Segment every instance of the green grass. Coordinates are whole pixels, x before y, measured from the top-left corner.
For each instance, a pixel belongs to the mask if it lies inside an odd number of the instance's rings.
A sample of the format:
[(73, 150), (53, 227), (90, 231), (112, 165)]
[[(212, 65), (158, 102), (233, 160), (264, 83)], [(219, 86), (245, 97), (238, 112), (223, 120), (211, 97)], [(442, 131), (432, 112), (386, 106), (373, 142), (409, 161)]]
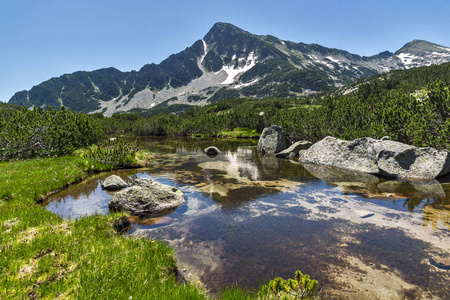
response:
[[(36, 204), (36, 200), (71, 183), (79, 181), (86, 174), (78, 157), (66, 156), (6, 162), (0, 162), (0, 299), (178, 299), (209, 299), (213, 297), (207, 294), (199, 283), (177, 283), (176, 279), (177, 269), (173, 251), (164, 243), (141, 237), (135, 238), (117, 234), (113, 229), (112, 223), (127, 214), (117, 213), (106, 215), (93, 215), (74, 220), (64, 220), (55, 214)], [(217, 297), (223, 299), (273, 299), (269, 294), (256, 291), (248, 292), (240, 288), (232, 287), (223, 290)]]
[(206, 295), (201, 289), (191, 284), (176, 284), (176, 265), (172, 250), (162, 242), (141, 238), (130, 238), (116, 234), (110, 224), (124, 214), (100, 215), (89, 216), (76, 220), (65, 220), (34, 203), (38, 197), (63, 187), (68, 183), (80, 180), (85, 173), (79, 166), (79, 157), (57, 157), (0, 163), (0, 188), (1, 193), (0, 215), (0, 299), (23, 299), (27, 298), (48, 299), (124, 299), (205, 299)]
[(231, 131), (221, 131), (217, 136), (221, 138), (259, 138), (261, 134), (261, 133), (256, 131), (256, 130), (249, 128), (235, 128)]

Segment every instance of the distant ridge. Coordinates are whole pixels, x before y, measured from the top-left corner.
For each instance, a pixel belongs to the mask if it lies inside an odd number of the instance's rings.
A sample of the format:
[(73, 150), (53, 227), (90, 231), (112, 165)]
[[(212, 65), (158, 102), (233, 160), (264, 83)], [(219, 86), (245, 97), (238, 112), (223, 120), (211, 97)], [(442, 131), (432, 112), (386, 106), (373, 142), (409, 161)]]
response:
[(111, 67), (88, 72), (80, 71), (47, 80), (28, 91), (17, 92), (8, 102), (24, 106), (59, 107), (63, 105), (77, 111), (89, 113), (98, 111), (108, 116), (115, 112), (126, 111), (137, 108), (149, 109), (158, 105), (185, 104), (192, 105), (203, 105), (220, 99), (236, 97), (289, 97), (324, 91), (344, 85), (354, 80), (394, 70), (440, 64), (450, 61), (450, 48), (420, 40), (413, 40), (394, 53), (387, 51), (368, 57), (364, 57), (342, 50), (324, 47), (316, 44), (295, 43), (281, 40), (276, 37), (255, 35), (228, 23), (216, 23), (205, 36), (183, 51), (171, 55), (159, 64), (146, 64), (139, 71), (123, 72)]

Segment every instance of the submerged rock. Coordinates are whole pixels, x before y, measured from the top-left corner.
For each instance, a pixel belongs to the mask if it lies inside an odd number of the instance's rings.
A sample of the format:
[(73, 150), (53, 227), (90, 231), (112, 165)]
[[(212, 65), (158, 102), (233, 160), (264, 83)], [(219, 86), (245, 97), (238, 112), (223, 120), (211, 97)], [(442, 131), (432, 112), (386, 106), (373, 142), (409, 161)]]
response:
[(217, 147), (213, 146), (211, 146), (206, 148), (205, 147), (204, 152), (209, 156), (214, 157), (220, 153), (220, 151)]
[(141, 178), (134, 181), (131, 187), (115, 194), (109, 201), (109, 209), (118, 211), (123, 210), (127, 211), (133, 214), (153, 214), (174, 209), (185, 202), (185, 196), (180, 189), (156, 182), (150, 179)]
[(123, 179), (116, 175), (112, 175), (108, 177), (107, 177), (101, 185), (102, 189), (110, 190), (119, 189), (127, 186), (126, 182)]
[(113, 221), (112, 225), (114, 229), (117, 233), (123, 233), (127, 231), (131, 228), (131, 224), (129, 218), (125, 216), (117, 220)]
[(278, 158), (294, 158), (299, 157), (299, 153), (301, 150), (305, 150), (309, 149), (312, 145), (312, 143), (308, 141), (305, 141), (301, 140), (303, 141), (298, 141), (293, 144), (288, 148), (284, 150), (281, 151), (275, 155)]
[(450, 259), (446, 258), (439, 258), (435, 260), (431, 259), (430, 260), (430, 264), (438, 268), (446, 270), (450, 270)]
[(338, 167), (363, 172), (395, 178), (414, 180), (416, 179), (427, 180), (445, 175), (450, 172), (450, 152), (444, 150), (440, 151), (433, 148), (420, 148), (389, 140), (378, 140), (371, 138), (362, 138), (351, 141), (346, 141), (331, 137), (327, 137), (312, 146), (301, 155), (299, 161), (303, 163), (308, 163)]
[(285, 135), (283, 128), (277, 125), (272, 126), (264, 129), (260, 137), (257, 147), (257, 151), (264, 153), (277, 153), (281, 151), (286, 149), (290, 144)]

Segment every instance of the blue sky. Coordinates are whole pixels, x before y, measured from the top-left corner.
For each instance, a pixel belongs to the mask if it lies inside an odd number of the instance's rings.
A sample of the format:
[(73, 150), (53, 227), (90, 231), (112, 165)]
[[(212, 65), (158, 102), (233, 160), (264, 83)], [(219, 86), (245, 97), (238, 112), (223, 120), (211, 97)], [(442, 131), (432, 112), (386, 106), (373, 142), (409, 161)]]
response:
[(324, 46), (342, 49), (356, 54), (369, 56), (387, 50), (394, 52), (412, 39), (422, 39), (450, 47), (450, 0), (409, 1), (389, 0), (322, 0), (234, 1), (184, 1), (174, 0), (154, 1), (132, 0), (0, 0), (0, 101), (8, 101), (16, 91), (28, 89), (48, 79), (79, 70), (89, 71), (111, 66), (123, 71), (137, 70), (147, 63), (158, 63), (170, 55), (179, 52), (203, 37), (216, 22), (228, 22), (252, 33), (263, 35), (270, 34), (285, 40), (308, 43), (316, 43)]

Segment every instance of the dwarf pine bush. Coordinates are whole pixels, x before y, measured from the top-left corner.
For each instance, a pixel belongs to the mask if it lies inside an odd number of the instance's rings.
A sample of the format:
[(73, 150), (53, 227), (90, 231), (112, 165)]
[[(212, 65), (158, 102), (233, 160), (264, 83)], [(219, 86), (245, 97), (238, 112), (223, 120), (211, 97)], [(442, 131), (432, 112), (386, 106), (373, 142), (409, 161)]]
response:
[(136, 165), (136, 159), (135, 159), (138, 146), (137, 141), (131, 142), (127, 142), (117, 137), (116, 138), (108, 140), (104, 146), (100, 146), (94, 145), (90, 147), (85, 151), (81, 155), (88, 170), (91, 171), (107, 171), (122, 168), (128, 168)]
[(99, 141), (102, 135), (101, 129), (93, 118), (88, 117), (87, 115), (71, 111), (62, 107), (60, 110), (53, 109), (45, 110), (41, 108), (35, 108), (31, 110), (25, 108), (17, 112), (13, 117), (8, 120), (0, 120), (0, 160), (21, 159), (25, 158), (49, 156), (71, 154), (75, 149), (88, 146)]

